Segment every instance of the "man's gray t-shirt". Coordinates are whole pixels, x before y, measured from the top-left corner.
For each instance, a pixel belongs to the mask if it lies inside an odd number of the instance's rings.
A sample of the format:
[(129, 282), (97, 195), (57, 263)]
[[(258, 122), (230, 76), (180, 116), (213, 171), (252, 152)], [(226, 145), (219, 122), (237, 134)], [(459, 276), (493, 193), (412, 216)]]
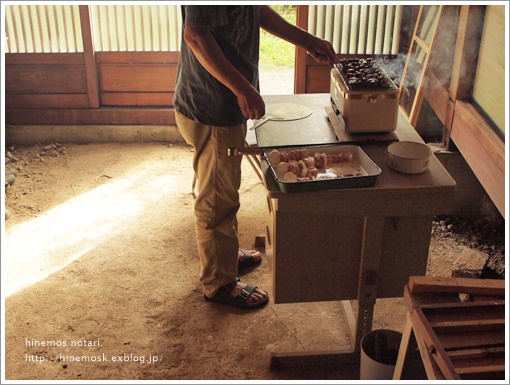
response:
[[(204, 27), (209, 27), (212, 33), (226, 57), (250, 82), (258, 91), (259, 79), (258, 70), (260, 23), (258, 6), (238, 5), (222, 5), (220, 6), (182, 6), (183, 26)], [(177, 79), (174, 97), (174, 106), (180, 113), (193, 120), (205, 125), (226, 126), (235, 125), (246, 121), (240, 110), (236, 97), (232, 92), (209, 73), (198, 61), (183, 38), (177, 73)]]

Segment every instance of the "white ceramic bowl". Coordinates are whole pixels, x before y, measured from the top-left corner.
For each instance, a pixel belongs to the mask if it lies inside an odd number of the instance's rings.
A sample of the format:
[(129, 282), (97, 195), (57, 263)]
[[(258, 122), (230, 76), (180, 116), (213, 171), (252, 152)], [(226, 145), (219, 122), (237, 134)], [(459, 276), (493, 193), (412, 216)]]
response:
[(432, 151), (430, 147), (425, 144), (411, 141), (398, 141), (390, 144), (387, 149), (389, 156), (389, 166), (396, 171), (408, 174), (418, 174), (426, 171), (429, 166), (429, 162)]

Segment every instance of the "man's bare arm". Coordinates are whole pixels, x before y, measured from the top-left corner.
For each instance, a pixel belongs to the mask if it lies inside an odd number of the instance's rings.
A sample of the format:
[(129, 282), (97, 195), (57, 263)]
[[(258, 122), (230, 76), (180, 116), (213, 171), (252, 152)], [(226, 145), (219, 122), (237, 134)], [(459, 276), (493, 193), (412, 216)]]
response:
[(227, 59), (216, 41), (209, 28), (205, 27), (192, 27), (186, 26), (184, 30), (184, 39), (198, 60), (207, 71), (236, 95), (241, 111), (246, 118), (251, 119), (260, 119), (265, 113), (265, 107), (263, 99), (254, 87), (250, 83)]
[(260, 6), (260, 23), (262, 28), (268, 32), (278, 37), (304, 49), (317, 61), (326, 61), (332, 64), (337, 62), (336, 54), (330, 42), (326, 40), (319, 38), (288, 22), (269, 6)]

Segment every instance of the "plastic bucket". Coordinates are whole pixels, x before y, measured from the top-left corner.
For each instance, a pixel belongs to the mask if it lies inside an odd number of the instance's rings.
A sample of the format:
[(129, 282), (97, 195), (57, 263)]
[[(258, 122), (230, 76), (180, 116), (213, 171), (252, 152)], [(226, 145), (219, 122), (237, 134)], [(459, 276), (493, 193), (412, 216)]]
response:
[(392, 380), (394, 372), (401, 340), (402, 334), (392, 330), (381, 329), (372, 331), (363, 336), (361, 343), (360, 378), (360, 380)]

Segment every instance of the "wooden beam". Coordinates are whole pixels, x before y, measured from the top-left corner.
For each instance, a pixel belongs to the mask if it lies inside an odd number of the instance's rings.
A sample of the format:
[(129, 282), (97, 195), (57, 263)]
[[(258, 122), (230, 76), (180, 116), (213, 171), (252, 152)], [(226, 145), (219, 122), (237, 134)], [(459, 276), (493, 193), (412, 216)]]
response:
[(472, 293), (498, 295), (505, 295), (505, 281), (503, 280), (488, 279), (480, 280), (468, 278), (438, 277), (412, 276), (409, 280), (409, 286), (410, 292), (414, 294), (427, 292), (446, 293), (457, 293), (455, 292)]
[(474, 78), (483, 26), (486, 5), (462, 5), (460, 11), (459, 24), (453, 62), (452, 75), (450, 83), (450, 98), (454, 101), (461, 99), (465, 99), (470, 97)]
[[(37, 94), (25, 93), (27, 94), (20, 94), (10, 93), (5, 99), (5, 106), (6, 110), (13, 109), (22, 109), (27, 112), (27, 105), (32, 109), (49, 109), (54, 108), (58, 109), (69, 108), (82, 108), (88, 105), (88, 98), (86, 93), (59, 93)], [(11, 124), (9, 121), (7, 124)]]
[(360, 360), (360, 353), (348, 348), (341, 350), (323, 351), (297, 352), (276, 352), (271, 354), (270, 368), (274, 370), (292, 367), (328, 366), (349, 365), (359, 364)]
[(148, 93), (173, 92), (175, 88), (176, 82), (177, 64), (154, 63), (150, 64), (140, 63), (135, 64), (131, 63), (102, 63), (98, 65), (98, 71), (100, 75), (100, 81), (99, 88), (101, 93), (106, 92), (133, 92)]
[(451, 133), (451, 137), (455, 144), (478, 179), (503, 217), (505, 217), (505, 144), (488, 124), (485, 120), (471, 104), (457, 100), (455, 104), (455, 113)]
[(175, 114), (173, 108), (112, 108), (90, 109), (11, 109), (6, 111), (5, 116), (6, 124), (15, 125), (175, 125)]
[(432, 109), (440, 120), (443, 125), (446, 125), (448, 118), (448, 110), (449, 96), (448, 91), (441, 83), (437, 78), (431, 70), (428, 77), (425, 85), (424, 96), (427, 101)]
[(443, 135), (442, 142), (446, 149), (450, 144), (450, 136), (454, 110), (455, 107), (450, 98), (449, 91), (449, 85), (453, 63), (455, 42), (457, 34), (458, 22), (460, 11), (460, 5), (449, 5), (443, 8), (443, 12), (438, 26), (437, 37), (439, 44), (435, 44), (434, 48), (431, 52), (430, 65), (430, 71), (428, 74), (425, 92), (425, 98), (443, 125)]
[(33, 95), (40, 94), (86, 93), (86, 88), (85, 77), (83, 65), (65, 65), (61, 64), (45, 65), (33, 65), (27, 64), (23, 65), (10, 66), (5, 77), (5, 86), (6, 94), (29, 94)]
[(23, 65), (35, 64), (36, 63), (43, 65), (63, 64), (66, 65), (84, 65), (84, 60), (83, 53), (76, 53), (10, 53), (4, 55), (5, 64), (6, 66)]
[[(307, 53), (304, 49), (296, 47), (295, 56), (294, 91), (295, 94), (302, 94), (307, 93)], [(308, 30), (308, 21), (309, 5), (297, 5), (296, 25), (304, 30)]]
[(127, 63), (134, 64), (138, 63), (153, 64), (170, 63), (177, 64), (179, 59), (180, 52), (176, 51), (133, 51), (119, 52), (117, 51), (113, 52), (105, 51), (103, 52), (97, 52), (95, 56), (97, 63), (118, 63), (123, 64)]
[(129, 107), (169, 107), (173, 106), (173, 101), (174, 93), (172, 92), (118, 92), (103, 92), (100, 94), (101, 106), (106, 107), (122, 107), (120, 106)]
[(95, 57), (95, 53), (91, 23), (91, 17), (88, 5), (79, 5), (80, 21), (81, 23), (84, 53), (85, 70), (87, 83), (87, 91), (90, 108), (99, 108), (99, 103), (98, 78)]

